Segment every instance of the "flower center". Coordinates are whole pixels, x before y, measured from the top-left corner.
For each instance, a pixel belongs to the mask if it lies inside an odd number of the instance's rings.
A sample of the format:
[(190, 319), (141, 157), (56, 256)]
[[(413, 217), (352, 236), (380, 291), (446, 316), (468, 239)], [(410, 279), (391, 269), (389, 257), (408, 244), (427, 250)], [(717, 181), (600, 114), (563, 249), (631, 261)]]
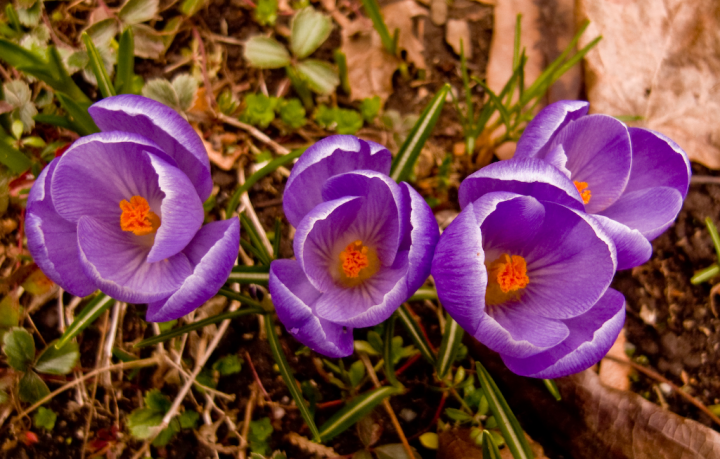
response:
[(156, 232), (161, 223), (160, 217), (151, 211), (150, 207), (146, 199), (140, 196), (133, 196), (130, 201), (122, 200), (119, 204), (122, 211), (120, 218), (120, 226), (123, 231), (133, 232), (136, 235), (141, 236)]
[(527, 264), (523, 257), (516, 255), (509, 255), (505, 253), (499, 257), (487, 266), (488, 274), (488, 283), (486, 293), (486, 304), (490, 305), (494, 305), (518, 298), (523, 290), (529, 283), (529, 278), (527, 275)]
[(342, 284), (348, 287), (352, 287), (358, 285), (375, 274), (380, 269), (380, 263), (375, 250), (369, 247), (363, 245), (361, 240), (357, 240), (347, 245), (343, 251), (339, 254), (339, 279)]
[(575, 181), (573, 182), (581, 196), (582, 200), (583, 200), (584, 204), (588, 204), (592, 196), (591, 191), (588, 187), (588, 183), (586, 182), (581, 182)]

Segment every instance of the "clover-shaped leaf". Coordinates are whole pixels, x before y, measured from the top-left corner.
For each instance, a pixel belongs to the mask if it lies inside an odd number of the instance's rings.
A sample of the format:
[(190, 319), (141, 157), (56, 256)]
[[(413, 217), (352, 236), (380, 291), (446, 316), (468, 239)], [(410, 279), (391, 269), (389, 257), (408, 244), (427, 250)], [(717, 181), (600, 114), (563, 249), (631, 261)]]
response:
[(44, 429), (50, 431), (54, 428), (57, 418), (57, 414), (53, 410), (44, 407), (40, 407), (35, 413), (33, 417), (33, 424), (35, 427)]
[(217, 361), (212, 365), (213, 370), (218, 371), (221, 376), (225, 376), (235, 374), (240, 372), (242, 367), (243, 360), (236, 355), (232, 354), (223, 357)]
[(290, 64), (291, 60), (290, 55), (284, 46), (272, 38), (261, 36), (253, 36), (245, 44), (244, 53), (244, 57), (252, 66), (265, 69), (281, 68)]
[(297, 13), (294, 17), (291, 23), (291, 33), (290, 46), (293, 53), (297, 58), (302, 59), (313, 53), (330, 35), (332, 28), (332, 21), (328, 16), (316, 11), (311, 7), (306, 7)]
[(34, 403), (48, 395), (49, 395), (50, 391), (44, 381), (33, 371), (26, 371), (20, 380), (19, 385), (19, 390), (18, 392), (20, 400), (27, 403)]
[(325, 62), (314, 59), (308, 59), (297, 64), (297, 70), (306, 80), (311, 90), (323, 95), (328, 95), (334, 92), (340, 82), (338, 74), (333, 66)]
[(34, 360), (35, 354), (35, 347), (34, 340), (31, 334), (22, 328), (14, 328), (5, 334), (4, 339), (3, 351), (7, 357), (9, 366), (18, 371), (26, 371), (31, 365)]
[(77, 342), (69, 342), (59, 349), (52, 343), (45, 349), (39, 357), (35, 365), (35, 369), (39, 372), (48, 374), (61, 375), (70, 373), (77, 363), (80, 356)]

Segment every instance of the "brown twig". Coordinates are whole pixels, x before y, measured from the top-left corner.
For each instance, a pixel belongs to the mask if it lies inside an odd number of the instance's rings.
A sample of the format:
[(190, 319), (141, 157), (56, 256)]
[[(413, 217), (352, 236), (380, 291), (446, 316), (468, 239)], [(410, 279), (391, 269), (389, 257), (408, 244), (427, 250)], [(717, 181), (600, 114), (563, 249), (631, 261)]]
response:
[(271, 139), (264, 133), (253, 126), (247, 124), (221, 113), (217, 113), (217, 119), (225, 123), (246, 131), (252, 136), (258, 140), (272, 147), (278, 154), (285, 155), (289, 154), (291, 151)]
[(262, 392), (267, 401), (272, 401), (268, 393), (264, 387), (255, 368), (249, 353), (245, 350), (245, 356), (253, 374), (255, 380), (258, 386)]

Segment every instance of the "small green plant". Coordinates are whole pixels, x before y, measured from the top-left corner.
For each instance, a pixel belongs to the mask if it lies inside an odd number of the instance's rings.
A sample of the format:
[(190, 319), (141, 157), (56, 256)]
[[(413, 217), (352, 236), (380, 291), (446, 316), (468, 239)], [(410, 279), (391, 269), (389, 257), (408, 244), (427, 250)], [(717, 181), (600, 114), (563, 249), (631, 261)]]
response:
[(142, 89), (142, 95), (155, 100), (173, 108), (180, 113), (186, 113), (193, 105), (197, 97), (198, 83), (190, 74), (184, 73), (174, 77), (172, 83), (166, 79), (160, 78), (149, 80)]
[(244, 122), (264, 129), (279, 115), (284, 125), (291, 129), (296, 129), (306, 124), (305, 111), (300, 101), (294, 98), (286, 99), (269, 96), (260, 93), (246, 95), (244, 99), (244, 106), (239, 119)]
[(256, 8), (253, 15), (254, 19), (261, 25), (268, 26), (274, 26), (277, 19), (278, 1), (276, 0), (258, 0)]
[(268, 441), (274, 430), (270, 422), (269, 418), (265, 417), (258, 420), (254, 420), (250, 422), (250, 429), (248, 439), (251, 451), (264, 456), (267, 455), (270, 449), (268, 443)]
[(52, 431), (56, 423), (57, 415), (53, 410), (43, 407), (39, 407), (35, 413), (33, 417), (33, 424), (35, 427), (44, 429), (48, 431)]
[(331, 108), (324, 105), (319, 105), (315, 112), (315, 119), (318, 124), (326, 129), (335, 131), (340, 134), (355, 134), (363, 125), (363, 118), (360, 113), (355, 110), (336, 107)]
[(128, 418), (127, 425), (131, 433), (135, 438), (143, 440), (147, 439), (154, 438), (152, 442), (153, 446), (165, 446), (182, 429), (191, 429), (195, 427), (199, 418), (199, 414), (193, 410), (188, 410), (170, 420), (168, 426), (158, 433), (157, 431), (161, 425), (164, 417), (170, 409), (171, 405), (170, 399), (157, 389), (152, 389), (146, 393), (144, 398), (145, 406), (134, 410)]

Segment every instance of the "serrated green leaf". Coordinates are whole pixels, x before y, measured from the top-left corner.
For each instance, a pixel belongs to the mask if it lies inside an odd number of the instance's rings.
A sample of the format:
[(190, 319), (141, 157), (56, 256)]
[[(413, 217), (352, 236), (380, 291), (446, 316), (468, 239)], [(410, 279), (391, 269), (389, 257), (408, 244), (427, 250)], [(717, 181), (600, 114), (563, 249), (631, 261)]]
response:
[(99, 293), (84, 307), (80, 314), (76, 316), (75, 320), (68, 326), (65, 332), (55, 344), (56, 348), (62, 348), (83, 330), (91, 324), (106, 310), (112, 305), (115, 300), (105, 294)]
[(21, 24), (27, 27), (34, 27), (38, 26), (41, 17), (42, 9), (42, 1), (38, 0), (31, 6), (27, 8), (20, 7), (16, 10), (18, 19)]
[(88, 27), (85, 31), (90, 37), (95, 45), (99, 47), (108, 46), (118, 32), (118, 24), (116, 18), (108, 18), (101, 21), (99, 21)]
[(328, 95), (334, 92), (340, 81), (337, 72), (333, 66), (326, 62), (314, 59), (308, 59), (298, 63), (296, 67), (298, 72), (306, 79), (310, 89), (322, 95)]
[(244, 50), (244, 58), (248, 61), (251, 66), (267, 69), (281, 68), (289, 65), (291, 61), (290, 55), (285, 47), (273, 38), (261, 36), (253, 36), (245, 43)]
[(144, 398), (145, 405), (147, 409), (148, 408), (158, 412), (164, 414), (170, 409), (172, 403), (168, 397), (163, 394), (159, 389), (152, 389), (147, 392)]
[(147, 81), (142, 91), (142, 95), (152, 99), (177, 110), (179, 107), (180, 102), (174, 88), (170, 82), (163, 78), (156, 78), (151, 80)]
[(299, 99), (293, 98), (291, 99), (283, 100), (280, 105), (279, 112), (282, 120), (286, 125), (292, 129), (296, 129), (305, 125), (307, 121), (305, 117), (306, 111)]
[(4, 335), (3, 342), (3, 351), (7, 357), (9, 366), (18, 371), (26, 371), (35, 359), (35, 346), (33, 337), (29, 332), (22, 328), (13, 328)]
[(118, 14), (119, 19), (126, 24), (131, 25), (138, 24), (149, 21), (155, 17), (158, 13), (159, 7), (159, 0), (127, 0), (121, 8)]
[(20, 400), (26, 403), (35, 403), (51, 393), (46, 384), (34, 371), (30, 370), (23, 374), (22, 378), (20, 379), (18, 392)]
[(194, 429), (198, 421), (200, 416), (198, 412), (191, 409), (185, 411), (178, 417), (180, 425), (182, 429)]
[(261, 93), (256, 94), (249, 94), (245, 96), (245, 107), (241, 113), (240, 120), (244, 122), (264, 129), (275, 119), (275, 109), (278, 103), (278, 99), (274, 97), (268, 97)]
[(49, 431), (53, 430), (57, 418), (57, 414), (53, 410), (40, 406), (33, 416), (33, 425), (37, 428), (41, 428)]
[(172, 86), (177, 96), (178, 106), (181, 111), (187, 111), (192, 107), (196, 99), (198, 88), (198, 83), (190, 74), (185, 73), (175, 76), (172, 82)]
[(36, 371), (47, 374), (62, 375), (70, 373), (80, 358), (78, 343), (74, 342), (69, 342), (59, 349), (52, 343), (41, 353), (35, 365)]
[(291, 22), (291, 38), (290, 43), (293, 54), (299, 59), (303, 59), (313, 53), (329, 36), (332, 30), (332, 20), (325, 14), (315, 11), (310, 5), (296, 13)]
[(140, 408), (135, 410), (128, 416), (127, 425), (130, 430), (130, 433), (136, 438), (142, 440), (148, 439), (157, 431), (157, 427), (161, 424), (164, 414), (149, 408)]
[(349, 403), (329, 419), (320, 429), (320, 436), (323, 442), (326, 442), (347, 429), (369, 413), (387, 397), (401, 393), (398, 388), (391, 386), (385, 386), (373, 390), (360, 395), (356, 397)]
[(223, 357), (217, 361), (212, 365), (213, 370), (218, 371), (221, 376), (227, 376), (241, 372), (243, 360), (236, 355), (232, 354)]
[(3, 85), (3, 90), (6, 102), (13, 106), (11, 117), (12, 120), (21, 120), (23, 127), (23, 132), (29, 132), (34, 128), (35, 122), (33, 118), (38, 112), (34, 104), (31, 100), (31, 92), (28, 84), (20, 80), (14, 80)]

